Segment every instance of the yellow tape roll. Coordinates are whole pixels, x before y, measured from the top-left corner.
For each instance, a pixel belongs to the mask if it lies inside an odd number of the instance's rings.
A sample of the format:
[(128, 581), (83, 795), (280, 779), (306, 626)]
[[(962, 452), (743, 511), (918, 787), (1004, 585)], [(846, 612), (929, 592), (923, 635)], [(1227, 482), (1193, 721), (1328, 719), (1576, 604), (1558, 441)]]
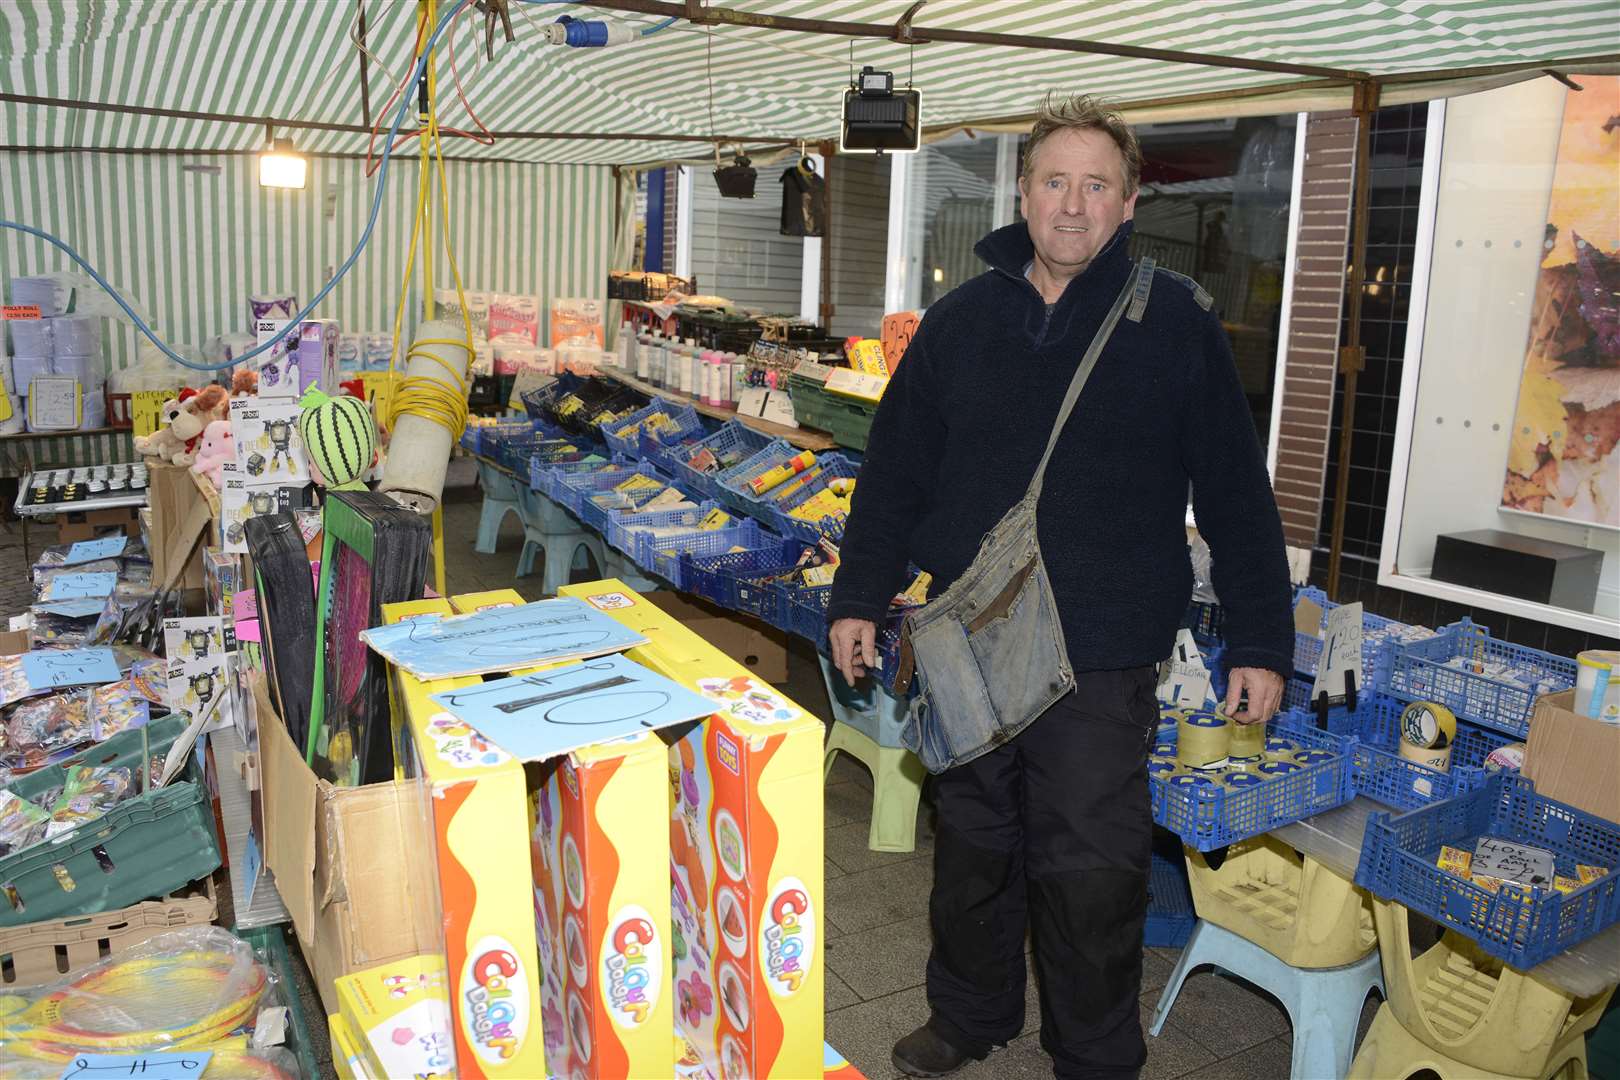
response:
[(1232, 759), (1243, 760), (1263, 757), (1267, 736), (1267, 727), (1264, 723), (1243, 724), (1231, 723), (1229, 754)]
[(1401, 741), (1421, 749), (1430, 749), (1449, 746), (1455, 741), (1457, 726), (1456, 716), (1447, 707), (1436, 703), (1419, 701), (1410, 704), (1401, 712), (1400, 725)]
[(1178, 742), (1177, 759), (1184, 766), (1195, 769), (1219, 768), (1228, 759), (1232, 724), (1218, 713), (1199, 711), (1183, 717), (1178, 721)]

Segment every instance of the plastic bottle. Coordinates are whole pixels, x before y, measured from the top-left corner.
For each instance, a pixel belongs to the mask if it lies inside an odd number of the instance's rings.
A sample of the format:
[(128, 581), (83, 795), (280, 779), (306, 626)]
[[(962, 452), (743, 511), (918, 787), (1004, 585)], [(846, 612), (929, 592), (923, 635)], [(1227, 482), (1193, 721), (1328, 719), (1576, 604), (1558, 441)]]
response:
[(635, 374), (637, 378), (645, 381), (649, 378), (651, 355), (651, 335), (643, 331), (636, 337)]
[(703, 402), (711, 406), (717, 406), (721, 403), (719, 387), (721, 361), (718, 352), (711, 350), (706, 350), (703, 355)]
[(655, 330), (651, 336), (648, 378), (655, 386), (662, 386), (664, 378), (664, 338), (661, 331)]
[(634, 371), (635, 361), (635, 335), (631, 324), (628, 319), (622, 321), (616, 343), (617, 355), (616, 366), (622, 371), (629, 373)]
[(716, 405), (726, 407), (733, 405), (732, 390), (732, 369), (734, 354), (727, 352), (721, 352), (717, 358), (716, 389)]

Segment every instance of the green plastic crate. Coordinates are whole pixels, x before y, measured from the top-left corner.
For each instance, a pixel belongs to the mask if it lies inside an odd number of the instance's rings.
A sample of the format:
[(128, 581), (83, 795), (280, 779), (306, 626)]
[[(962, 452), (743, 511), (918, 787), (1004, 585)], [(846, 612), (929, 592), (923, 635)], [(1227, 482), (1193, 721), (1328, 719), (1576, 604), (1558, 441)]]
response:
[(788, 387), (796, 419), (800, 425), (828, 432), (839, 445), (861, 452), (865, 451), (877, 405), (858, 402), (853, 399), (828, 393), (820, 380), (796, 372), (789, 376)]
[[(211, 804), (193, 756), (181, 777), (166, 786), (125, 800), (102, 817), (51, 840), (41, 842), (0, 859), (0, 926), (13, 926), (116, 909), (168, 893), (212, 873), (221, 863)], [(135, 767), (153, 756), (163, 756), (186, 727), (186, 716), (178, 714), (152, 721), (144, 728), (126, 731), (62, 763), (42, 769), (16, 780), (8, 789), (28, 800), (63, 783), (65, 770), (72, 765)]]
[[(289, 1012), (287, 1049), (296, 1056), (302, 1076), (311, 1079), (321, 1076), (310, 1034), (312, 1029), (304, 1009), (284, 929), (277, 924), (248, 930), (236, 931), (237, 935), (255, 949), (262, 961), (268, 965), (278, 980), (278, 993)], [(322, 1031), (326, 1027), (322, 1017)]]

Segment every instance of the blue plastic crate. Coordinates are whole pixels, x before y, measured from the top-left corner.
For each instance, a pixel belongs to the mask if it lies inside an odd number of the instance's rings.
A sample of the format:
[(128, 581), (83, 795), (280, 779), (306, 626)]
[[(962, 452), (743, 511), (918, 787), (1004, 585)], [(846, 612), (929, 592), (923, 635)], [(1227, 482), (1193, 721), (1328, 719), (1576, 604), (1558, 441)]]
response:
[[(1560, 692), (1574, 686), (1577, 665), (1573, 659), (1494, 639), (1486, 628), (1466, 619), (1442, 628), (1435, 638), (1394, 647), (1384, 689), (1396, 698), (1436, 702), (1449, 708), (1458, 718), (1523, 739), (1527, 737), (1534, 702), (1541, 694)], [(1484, 670), (1471, 670), (1505, 663), (1534, 683), (1527, 686)]]
[(830, 599), (831, 586), (808, 586), (800, 584), (788, 592), (788, 632), (807, 639), (824, 653), (828, 650), (826, 615)]
[(1186, 944), (1197, 918), (1190, 889), (1185, 861), (1171, 859), (1156, 852), (1151, 856), (1148, 907), (1144, 933), (1144, 945), (1151, 947), (1179, 948)]
[[(1379, 897), (1392, 900), (1472, 939), (1486, 952), (1525, 970), (1605, 929), (1620, 918), (1620, 826), (1537, 794), (1529, 781), (1515, 774), (1496, 774), (1479, 789), (1399, 815), (1375, 814), (1369, 818), (1355, 882)], [(1504, 885), (1496, 893), (1442, 870), (1435, 864), (1441, 847), (1447, 845), (1471, 852), (1482, 835), (1551, 850), (1559, 874), (1575, 877), (1575, 863), (1604, 867), (1611, 872), (1569, 893)]]
[[(748, 428), (737, 421), (729, 421), (712, 434), (692, 445), (688, 460), (702, 449), (709, 449), (717, 458), (730, 453), (740, 454), (739, 463), (766, 447), (772, 440), (767, 436)], [(675, 462), (674, 474), (682, 486), (723, 502), (718, 492), (718, 472), (702, 472), (691, 467), (685, 460)]]
[(581, 454), (577, 453), (558, 460), (549, 460), (531, 455), (529, 466), (529, 485), (532, 490), (542, 493), (555, 500), (562, 476), (566, 474), (588, 471), (605, 467), (610, 462), (596, 454)]
[(523, 392), (520, 396), (527, 414), (531, 420), (538, 420), (553, 424), (555, 420), (554, 411), (555, 402), (564, 392), (564, 379), (560, 377), (545, 385)]
[[(603, 427), (603, 438), (611, 450), (639, 459), (647, 457), (643, 447), (644, 432), (638, 430), (632, 434), (626, 431), (633, 425), (640, 425), (655, 414), (667, 417), (676, 427), (668, 433), (669, 441), (679, 441), (694, 431), (702, 433), (702, 424), (695, 409), (690, 405), (676, 403), (657, 398), (628, 417)], [(661, 441), (655, 437), (646, 440), (655, 446)]]
[(740, 514), (754, 516), (755, 506), (749, 502), (752, 494), (746, 487), (747, 482), (777, 467), (802, 452), (784, 439), (774, 439), (740, 464), (721, 472), (714, 480), (715, 495), (718, 500)]
[(785, 498), (763, 501), (774, 521), (777, 531), (814, 544), (823, 534), (836, 541), (841, 539), (845, 523), (842, 514), (824, 518), (818, 521), (811, 521), (791, 516), (790, 511), (825, 489), (834, 479), (855, 479), (860, 468), (841, 453), (830, 452), (819, 455), (817, 461), (820, 471), (814, 479), (794, 491)]
[(654, 538), (638, 529), (655, 528), (690, 527), (693, 532), (706, 515), (717, 507), (708, 500), (693, 507), (621, 513), (610, 516), (605, 536), (609, 545), (635, 560), (641, 542), (653, 542)]
[(637, 563), (685, 591), (706, 595), (692, 584), (691, 569), (696, 562), (728, 552), (733, 548), (755, 549), (769, 545), (779, 539), (769, 535), (753, 521), (746, 519), (723, 529), (691, 534), (657, 542), (640, 544)]
[(656, 470), (644, 463), (629, 462), (616, 458), (611, 463), (594, 469), (562, 473), (556, 484), (557, 490), (554, 499), (577, 516), (581, 514), (581, 504), (587, 494), (610, 489), (633, 474), (655, 474)]
[[(633, 475), (648, 476), (667, 487), (670, 481), (647, 462), (638, 462), (631, 465), (620, 473), (604, 470), (597, 473), (571, 476), (564, 480), (564, 488), (570, 491), (571, 503), (564, 503), (580, 517), (585, 525), (605, 537), (611, 510), (592, 501), (592, 496), (606, 493)], [(630, 495), (638, 511), (641, 502), (648, 501), (660, 492), (650, 490)]]
[[(1362, 687), (1373, 688), (1383, 684), (1393, 650), (1399, 642), (1390, 636), (1414, 628), (1398, 621), (1364, 611), (1362, 618), (1363, 635), (1362, 656)], [(1296, 631), (1294, 659), (1295, 669), (1302, 674), (1315, 676), (1325, 638)], [(1295, 602), (1296, 609), (1301, 599), (1310, 599), (1324, 609), (1319, 631), (1325, 633), (1327, 612), (1341, 605), (1331, 602), (1322, 591), (1308, 586), (1297, 591)]]
[(660, 441), (645, 433), (640, 436), (641, 457), (651, 462), (676, 478), (679, 484), (684, 487), (690, 484), (678, 472), (678, 466), (688, 458), (704, 435), (701, 427), (697, 432), (685, 434), (676, 441)]
[(795, 565), (804, 551), (804, 545), (795, 540), (788, 540), (758, 528), (751, 518), (744, 523), (756, 526), (758, 539), (754, 544), (741, 545), (745, 550), (733, 551), (720, 547), (706, 552), (690, 552), (687, 561), (690, 565), (686, 572), (688, 589), (723, 607), (737, 609), (736, 582), (742, 578), (780, 572)]
[[(1396, 809), (1411, 809), (1482, 787), (1488, 776), (1482, 765), (1489, 752), (1512, 741), (1509, 737), (1461, 723), (1453, 744), (1449, 772), (1440, 772), (1400, 757), (1400, 717), (1406, 703), (1379, 693), (1361, 694), (1354, 712), (1340, 706), (1329, 710), (1329, 729), (1331, 733), (1354, 736), (1354, 781), (1356, 793)], [(1283, 714), (1282, 721), (1296, 727), (1314, 727), (1317, 717), (1308, 707)]]
[(1239, 790), (1218, 785), (1198, 788), (1173, 787), (1167, 778), (1150, 778), (1153, 820), (1182, 838), (1184, 843), (1200, 851), (1211, 851), (1342, 805), (1354, 797), (1353, 770), (1353, 738), (1272, 721), (1269, 733), (1287, 738), (1306, 748), (1330, 751), (1335, 757), (1281, 776), (1271, 777), (1258, 786)]

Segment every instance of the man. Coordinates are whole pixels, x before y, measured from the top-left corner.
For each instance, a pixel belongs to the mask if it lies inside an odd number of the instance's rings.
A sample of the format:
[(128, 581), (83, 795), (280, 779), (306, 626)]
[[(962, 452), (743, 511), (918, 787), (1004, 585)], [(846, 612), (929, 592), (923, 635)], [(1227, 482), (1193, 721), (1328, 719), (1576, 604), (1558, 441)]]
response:
[[(1146, 1058), (1138, 1006), (1152, 824), (1145, 766), (1157, 722), (1156, 664), (1169, 655), (1193, 585), (1184, 522), (1189, 485), (1198, 525), (1213, 549), (1215, 586), (1226, 609), (1230, 690), (1223, 708), (1240, 723), (1262, 723), (1275, 712), (1293, 656), (1290, 594), (1281, 528), (1258, 440), (1224, 332), (1203, 291), (1179, 275), (1159, 272), (1140, 321), (1120, 320), (1058, 441), (1037, 508), (1039, 542), (1057, 603), (1076, 688), (1009, 742), (935, 777), (933, 795), (938, 818), (927, 985), (931, 1020), (895, 1045), (894, 1064), (912, 1076), (942, 1076), (1019, 1035), (1025, 1009), (1025, 928), (1031, 930), (1041, 994), (1041, 1039), (1060, 1077), (1134, 1076)], [(1127, 250), (1142, 161), (1134, 134), (1118, 115), (1083, 96), (1043, 108), (1026, 148), (1019, 183), (1025, 220), (989, 234), (975, 250), (992, 267), (930, 307), (878, 409), (847, 529), (829, 611), (834, 662), (851, 682), (875, 665), (875, 631), (912, 562), (934, 575), (936, 596), (971, 564), (983, 535), (1023, 496), (1077, 365), (1134, 268)]]

